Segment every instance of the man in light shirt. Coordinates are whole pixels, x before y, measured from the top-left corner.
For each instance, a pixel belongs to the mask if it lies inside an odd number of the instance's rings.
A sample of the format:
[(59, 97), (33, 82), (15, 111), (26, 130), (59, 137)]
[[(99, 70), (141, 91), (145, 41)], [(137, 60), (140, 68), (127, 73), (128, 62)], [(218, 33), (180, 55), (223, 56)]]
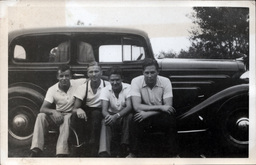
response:
[(94, 157), (98, 157), (99, 137), (100, 139), (101, 121), (103, 117), (101, 110), (101, 104), (100, 95), (102, 88), (110, 83), (101, 79), (102, 73), (100, 66), (97, 62), (93, 62), (89, 64), (87, 69), (88, 81), (77, 89), (74, 95), (75, 97), (75, 101), (74, 106), (72, 110), (73, 112), (71, 121), (71, 125), (76, 131), (78, 135), (79, 139), (87, 144), (86, 148), (87, 148), (88, 155), (83, 155), (85, 156)]
[[(37, 117), (34, 128), (31, 148), (31, 152), (30, 157), (39, 157), (43, 151), (44, 143), (44, 138), (46, 130), (51, 123), (55, 124), (55, 125), (59, 126), (59, 135), (56, 147), (56, 155), (60, 157), (64, 157), (68, 156), (69, 152), (68, 141), (69, 135), (69, 131), (70, 119), (73, 106), (75, 100), (73, 95), (77, 88), (79, 86), (84, 83), (87, 79), (79, 79), (75, 80), (71, 79), (71, 68), (67, 65), (61, 65), (58, 69), (57, 74), (57, 78), (59, 82), (49, 88), (47, 92), (43, 103), (41, 107), (40, 112)], [(56, 107), (54, 110), (52, 107), (54, 103)]]
[[(159, 67), (157, 62), (153, 59), (145, 58), (143, 66), (143, 75), (137, 77), (132, 80), (131, 87), (132, 85), (131, 94), (132, 102), (134, 110), (135, 110), (133, 132), (134, 137), (132, 143), (133, 141), (132, 153), (127, 157), (132, 157), (139, 156), (143, 151), (138, 152), (139, 146), (150, 137), (150, 132), (161, 131), (165, 133), (166, 140), (163, 147), (166, 149), (165, 154), (167, 154), (162, 156), (170, 157), (177, 156), (176, 153), (176, 123), (175, 110), (172, 106), (173, 104), (173, 100), (172, 85), (169, 79), (158, 75), (159, 73)], [(145, 156), (150, 156), (149, 154)], [(148, 132), (148, 134), (144, 135)], [(160, 142), (157, 143), (160, 144)]]
[(122, 82), (122, 73), (120, 67), (112, 67), (108, 72), (110, 85), (102, 89), (100, 97), (102, 101), (102, 111), (104, 118), (102, 122), (102, 125), (100, 141), (99, 155), (102, 157), (112, 156), (111, 145), (112, 135), (121, 134), (121, 139), (117, 148), (119, 148), (118, 152), (118, 156), (122, 157), (128, 155), (128, 150), (130, 138), (129, 134), (130, 132), (130, 126), (132, 118), (132, 108), (130, 94), (130, 90), (131, 88), (129, 84)]

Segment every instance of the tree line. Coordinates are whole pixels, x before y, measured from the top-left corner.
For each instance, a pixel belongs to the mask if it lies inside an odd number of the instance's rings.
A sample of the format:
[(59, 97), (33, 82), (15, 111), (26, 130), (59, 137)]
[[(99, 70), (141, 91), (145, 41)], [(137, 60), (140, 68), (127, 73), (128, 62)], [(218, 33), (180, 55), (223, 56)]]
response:
[(190, 35), (189, 38), (191, 45), (188, 50), (182, 50), (178, 53), (176, 53), (171, 50), (166, 52), (163, 51), (158, 54), (158, 56), (166, 58), (192, 58), (215, 59), (232, 59), (240, 57), (244, 55), (249, 56), (249, 8), (223, 7), (193, 7), (194, 12), (189, 15), (193, 22), (198, 28), (193, 28), (189, 31)]

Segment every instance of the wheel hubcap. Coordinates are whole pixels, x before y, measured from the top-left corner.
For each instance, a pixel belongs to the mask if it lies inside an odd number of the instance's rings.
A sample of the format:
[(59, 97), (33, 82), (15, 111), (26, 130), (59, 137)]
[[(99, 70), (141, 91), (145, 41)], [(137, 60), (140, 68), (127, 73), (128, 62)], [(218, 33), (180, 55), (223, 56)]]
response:
[(20, 114), (16, 116), (15, 116), (12, 123), (13, 124), (13, 128), (20, 130), (23, 130), (27, 128), (28, 124), (28, 117), (26, 115)]
[(237, 120), (236, 125), (238, 129), (238, 130), (243, 131), (248, 131), (249, 125), (249, 119), (247, 118), (241, 118)]

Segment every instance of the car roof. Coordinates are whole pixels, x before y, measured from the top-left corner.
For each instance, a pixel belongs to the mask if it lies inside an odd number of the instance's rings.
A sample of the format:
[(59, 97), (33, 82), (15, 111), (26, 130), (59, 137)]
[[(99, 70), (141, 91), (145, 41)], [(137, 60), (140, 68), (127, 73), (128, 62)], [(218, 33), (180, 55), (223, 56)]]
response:
[(110, 27), (79, 27), (73, 26), (75, 27), (64, 27), (38, 28), (25, 29), (13, 31), (9, 33), (9, 41), (10, 41), (18, 36), (25, 35), (33, 34), (52, 33), (78, 33), (82, 32), (109, 33), (117, 33), (122, 34), (120, 33), (127, 34), (134, 34), (142, 36), (145, 38), (149, 37), (148, 36), (144, 31), (136, 29), (124, 28), (120, 28), (114, 27), (116, 28)]

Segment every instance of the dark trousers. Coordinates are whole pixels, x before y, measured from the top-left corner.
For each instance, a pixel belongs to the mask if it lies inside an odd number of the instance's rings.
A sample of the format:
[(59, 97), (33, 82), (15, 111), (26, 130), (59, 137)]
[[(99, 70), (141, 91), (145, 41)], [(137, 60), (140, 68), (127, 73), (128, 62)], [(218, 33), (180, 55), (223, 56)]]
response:
[[(176, 118), (174, 115), (170, 115), (166, 113), (160, 113), (158, 114), (150, 117), (146, 119), (141, 122), (133, 122), (132, 127), (132, 147), (131, 149), (134, 154), (138, 156), (148, 157), (152, 156), (148, 148), (155, 150), (157, 149), (163, 152), (157, 154), (163, 154), (159, 156), (166, 157), (171, 157), (176, 155), (177, 153), (177, 141)], [(150, 147), (152, 146), (158, 146), (156, 147)], [(146, 147), (148, 149), (145, 149), (145, 145)]]
[[(71, 117), (71, 126), (76, 132), (78, 136), (80, 142), (85, 142), (86, 146), (86, 153), (85, 154), (89, 156), (96, 157), (98, 154), (99, 142), (101, 127), (101, 122), (103, 118), (101, 108), (86, 107), (85, 112), (87, 116), (87, 122), (85, 122), (85, 119), (79, 119), (76, 113), (73, 113)], [(72, 141), (74, 141), (73, 138)]]

